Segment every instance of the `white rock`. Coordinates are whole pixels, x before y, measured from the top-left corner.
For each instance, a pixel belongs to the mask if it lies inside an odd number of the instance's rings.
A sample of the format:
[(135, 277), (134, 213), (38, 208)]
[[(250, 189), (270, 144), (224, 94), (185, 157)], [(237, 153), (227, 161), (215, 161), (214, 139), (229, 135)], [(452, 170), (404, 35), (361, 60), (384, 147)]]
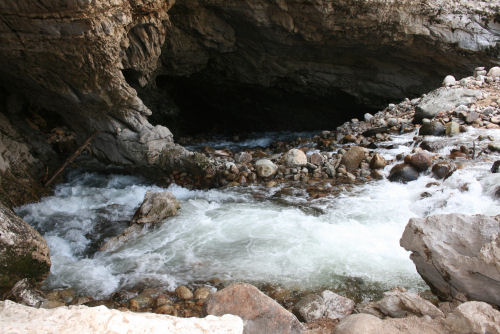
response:
[(500, 334), (500, 312), (494, 309), (488, 304), (481, 302), (468, 302), (460, 305), (450, 314), (446, 318), (444, 321), (445, 326), (453, 333), (460, 334), (479, 333)]
[(369, 113), (365, 113), (364, 116), (364, 120), (368, 122), (373, 118), (373, 117), (374, 116)]
[(305, 153), (301, 150), (297, 149), (292, 149), (285, 153), (285, 154), (283, 158), (284, 160), (285, 165), (288, 167), (303, 166), (307, 164), (307, 157)]
[(440, 297), (448, 299), (455, 298), (462, 294), (470, 299), (483, 301), (500, 306), (500, 215), (493, 217), (478, 215), (471, 216), (459, 214), (448, 214), (431, 216), (424, 219), (414, 218), (410, 220), (406, 227), (400, 242), (401, 246), (412, 252), (411, 257), (416, 266), (419, 273)]
[(452, 86), (456, 84), (456, 80), (454, 76), (450, 75), (449, 75), (445, 77), (442, 83), (442, 85), (447, 87), (448, 86)]
[(61, 334), (89, 333), (110, 334), (120, 333), (179, 334), (206, 334), (210, 333), (233, 334), (243, 334), (243, 320), (235, 315), (225, 315), (221, 317), (211, 316), (204, 318), (179, 318), (166, 315), (161, 315), (149, 313), (141, 313), (123, 312), (116, 310), (111, 310), (103, 306), (91, 308), (84, 306), (61, 307), (53, 309), (38, 309), (25, 306), (7, 300), (0, 303), (0, 327), (2, 333), (19, 334), (23, 333), (38, 334), (56, 333)]
[(271, 160), (267, 159), (261, 159), (257, 161), (255, 165), (257, 173), (260, 177), (269, 177), (273, 175), (277, 172), (277, 167)]
[(500, 67), (495, 66), (497, 67), (492, 67), (489, 71), (487, 75), (488, 76), (494, 78), (500, 78)]

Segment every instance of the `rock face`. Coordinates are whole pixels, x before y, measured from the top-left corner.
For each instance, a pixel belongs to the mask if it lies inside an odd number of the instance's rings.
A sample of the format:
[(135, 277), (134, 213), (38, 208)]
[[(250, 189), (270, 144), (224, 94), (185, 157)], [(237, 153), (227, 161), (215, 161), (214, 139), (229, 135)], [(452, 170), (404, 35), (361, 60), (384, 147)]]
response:
[(145, 313), (122, 312), (108, 309), (104, 306), (91, 308), (83, 306), (60, 307), (53, 309), (37, 309), (17, 304), (10, 301), (2, 301), (0, 305), (0, 326), (5, 333), (24, 333), (28, 332), (33, 334), (52, 333), (70, 334), (75, 333), (100, 333), (104, 334), (119, 333), (142, 333), (203, 334), (219, 333), (224, 334), (241, 334), (243, 330), (243, 323), (240, 318), (232, 315), (226, 315), (219, 317), (209, 316), (205, 318), (180, 318), (164, 315)]
[(411, 257), (419, 273), (437, 295), (446, 299), (459, 298), (461, 293), (469, 299), (483, 301), (500, 306), (500, 250), (500, 216), (490, 217), (479, 215), (471, 216), (456, 214), (431, 216), (424, 219), (411, 219), (406, 227), (400, 242), (401, 246), (412, 252)]
[(48, 276), (51, 265), (48, 246), (45, 241), (39, 233), (0, 202), (0, 290), (10, 289), (15, 283), (24, 278), (28, 278), (31, 282), (41, 282)]
[(158, 193), (148, 191), (146, 194), (143, 202), (136, 212), (132, 220), (132, 223), (137, 223), (141, 224), (148, 223), (158, 223), (169, 217), (177, 215), (177, 212), (180, 207), (180, 204), (172, 193), (166, 191)]
[(343, 297), (328, 290), (324, 290), (321, 294), (312, 294), (305, 297), (298, 302), (295, 307), (299, 313), (304, 319), (307, 322), (311, 322), (318, 319), (325, 318), (334, 320), (341, 319), (352, 313), (354, 309), (355, 302), (347, 298)]
[(420, 101), (416, 108), (415, 116), (414, 117), (415, 121), (419, 122), (424, 118), (432, 119), (436, 115), (441, 112), (452, 110), (459, 105), (466, 105), (475, 101), (483, 93), (479, 90), (475, 90), (463, 88), (455, 88), (453, 89), (441, 88), (434, 91), (429, 94)]
[(255, 287), (249, 284), (243, 283), (237, 283), (219, 291), (210, 297), (206, 304), (206, 310), (207, 314), (217, 315), (232, 314), (240, 316), (245, 322), (244, 334), (285, 334), (302, 333), (303, 327), (294, 315), (287, 311), (275, 301), (261, 292)]
[[(457, 75), (465, 74), (471, 63), (481, 63), (489, 67), (497, 61), (498, 41), (497, 6), (492, 1), (402, 0), (344, 0), (333, 3), (328, 0), (311, 1), (301, 0), (292, 3), (248, 0), (194, 0), (190, 1), (138, 0), (88, 1), (46, 0), (41, 4), (29, 0), (3, 1), (0, 7), (0, 32), (1, 84), (9, 90), (16, 90), (33, 103), (63, 117), (81, 141), (95, 131), (100, 131), (93, 145), (95, 155), (119, 164), (153, 165), (161, 164), (164, 148), (172, 146), (172, 134), (164, 125), (173, 126), (184, 105), (176, 102), (178, 88), (186, 81), (191, 97), (198, 82), (202, 88), (239, 86), (239, 92), (257, 88), (275, 91), (266, 99), (270, 101), (286, 92), (291, 96), (298, 92), (326, 98), (324, 111), (329, 109), (334, 98), (340, 98), (352, 106), (352, 101), (377, 106), (387, 99), (397, 99), (423, 92), (440, 83), (445, 74), (453, 72)], [(152, 125), (147, 119), (152, 110), (164, 116), (162, 125)], [(295, 100), (288, 102), (290, 109), (285, 115), (293, 115)], [(201, 91), (199, 96), (209, 100), (210, 96)], [(310, 112), (310, 105), (306, 103), (301, 109)]]

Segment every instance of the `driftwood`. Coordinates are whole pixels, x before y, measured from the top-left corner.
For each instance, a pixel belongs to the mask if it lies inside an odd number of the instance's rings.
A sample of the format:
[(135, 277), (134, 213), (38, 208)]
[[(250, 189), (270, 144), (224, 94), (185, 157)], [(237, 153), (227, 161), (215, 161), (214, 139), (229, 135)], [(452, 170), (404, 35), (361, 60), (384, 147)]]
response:
[(46, 187), (48, 187), (65, 168), (86, 148), (95, 137), (98, 133), (99, 132), (95, 132), (67, 159), (64, 163), (44, 185)]

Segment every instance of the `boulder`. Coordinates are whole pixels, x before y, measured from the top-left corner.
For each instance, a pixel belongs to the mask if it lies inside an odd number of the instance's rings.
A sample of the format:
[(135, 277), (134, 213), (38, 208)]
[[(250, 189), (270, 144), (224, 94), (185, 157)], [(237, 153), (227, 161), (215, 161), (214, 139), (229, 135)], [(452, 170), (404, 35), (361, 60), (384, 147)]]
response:
[(210, 316), (203, 318), (178, 318), (160, 314), (125, 312), (109, 309), (104, 306), (92, 307), (82, 306), (60, 307), (53, 309), (38, 309), (17, 304), (10, 301), (2, 301), (0, 305), (0, 326), (2, 333), (30, 333), (34, 334), (51, 333), (65, 334), (86, 333), (112, 334), (117, 333), (141, 333), (158, 334), (162, 333), (183, 334), (210, 334), (214, 333), (239, 334), (243, 333), (243, 322), (239, 317), (232, 315), (225, 315), (220, 317)]
[(180, 204), (172, 193), (167, 191), (159, 192), (148, 191), (145, 195), (144, 200), (136, 212), (132, 220), (132, 223), (142, 224), (149, 223), (159, 223), (169, 217), (177, 215)]
[(355, 302), (350, 299), (346, 298), (326, 289), (320, 294), (310, 294), (301, 299), (295, 306), (296, 310), (302, 317), (308, 323), (321, 318), (326, 318), (334, 320), (341, 319), (352, 313), (354, 309)]
[(358, 146), (353, 146), (342, 156), (341, 163), (342, 164), (346, 167), (347, 171), (352, 171), (358, 168), (361, 162), (364, 160), (365, 156), (366, 149)]
[(411, 315), (422, 316), (429, 316), (432, 318), (440, 317), (444, 316), (443, 312), (431, 303), (417, 295), (416, 293), (407, 291), (401, 288), (396, 288), (391, 291), (385, 292), (383, 299), (376, 303), (376, 307), (385, 315), (394, 318), (403, 318)]
[(259, 176), (265, 178), (270, 177), (276, 174), (278, 168), (271, 160), (267, 159), (261, 159), (257, 161), (255, 165), (257, 173)]
[(469, 299), (483, 301), (500, 306), (500, 242), (500, 215), (493, 217), (478, 215), (471, 216), (459, 214), (447, 214), (431, 216), (424, 219), (418, 218), (411, 219), (407, 225), (400, 241), (401, 246), (412, 253), (410, 257), (415, 264), (418, 272), (431, 288), (435, 294), (444, 299), (450, 300), (464, 296)]
[(445, 128), (441, 122), (437, 121), (427, 121), (422, 124), (422, 125), (419, 130), (419, 135), (423, 136), (427, 135), (436, 136), (441, 136), (445, 135)]
[(412, 166), (408, 164), (404, 163), (401, 164), (398, 164), (393, 167), (390, 172), (388, 179), (393, 182), (402, 182), (404, 183), (415, 180), (419, 177), (419, 172)]
[(458, 334), (480, 333), (495, 334), (500, 334), (500, 312), (496, 310), (490, 305), (483, 302), (467, 302), (458, 306), (452, 313), (448, 315), (444, 321), (445, 326), (450, 332)]
[(494, 78), (500, 78), (500, 67), (496, 66), (494, 67), (493, 67), (488, 71), (487, 76)]
[(440, 161), (432, 166), (432, 172), (435, 178), (440, 179), (445, 179), (452, 175), (455, 171), (456, 171), (457, 167), (453, 162), (449, 161)]
[(451, 89), (442, 87), (436, 90), (423, 97), (416, 107), (414, 118), (415, 122), (420, 122), (422, 119), (427, 118), (431, 119), (439, 113), (454, 110), (457, 106), (471, 104), (482, 95), (481, 90), (466, 89), (461, 87)]
[(286, 166), (289, 167), (305, 166), (307, 163), (307, 157), (305, 153), (301, 150), (297, 149), (292, 149), (285, 153), (283, 160)]
[(380, 169), (385, 167), (387, 163), (386, 162), (386, 161), (380, 154), (376, 153), (376, 155), (375, 153), (370, 161), (370, 168), (375, 169)]
[(244, 334), (285, 334), (300, 333), (304, 330), (303, 326), (294, 315), (286, 310), (274, 300), (264, 294), (255, 287), (249, 284), (243, 283), (235, 283), (221, 290), (210, 296), (205, 305), (207, 314), (216, 315), (232, 314), (237, 315), (245, 321)]
[(446, 87), (448, 86), (452, 86), (456, 84), (456, 80), (454, 76), (450, 75), (449, 75), (445, 77), (442, 83), (442, 85)]
[(28, 278), (32, 282), (41, 282), (48, 276), (51, 264), (49, 253), (49, 249), (43, 237), (33, 228), (0, 202), (0, 292), (8, 290), (14, 286), (19, 281), (24, 278)]
[(409, 164), (415, 168), (417, 170), (421, 172), (427, 170), (432, 164), (432, 158), (429, 154), (422, 152), (421, 152), (411, 156), (409, 160)]

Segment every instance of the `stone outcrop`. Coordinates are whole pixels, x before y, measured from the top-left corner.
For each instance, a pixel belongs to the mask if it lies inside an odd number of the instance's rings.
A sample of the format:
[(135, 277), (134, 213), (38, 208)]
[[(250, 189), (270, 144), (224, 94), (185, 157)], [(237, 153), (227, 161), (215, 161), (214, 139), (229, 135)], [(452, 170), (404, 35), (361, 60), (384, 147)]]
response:
[(15, 285), (20, 279), (27, 278), (33, 282), (41, 282), (48, 276), (51, 264), (48, 247), (45, 241), (39, 233), (0, 202), (0, 291), (9, 289)]
[(232, 315), (224, 315), (220, 317), (208, 316), (204, 318), (179, 318), (166, 315), (161, 315), (149, 313), (140, 313), (124, 312), (109, 309), (104, 306), (91, 308), (83, 306), (60, 307), (53, 309), (38, 309), (17, 304), (10, 301), (0, 302), (0, 326), (5, 333), (31, 333), (35, 334), (50, 333), (70, 334), (77, 333), (100, 333), (104, 334), (119, 333), (141, 333), (204, 334), (214, 333), (229, 334), (241, 334), (243, 330), (243, 322), (239, 317)]
[(249, 284), (243, 283), (236, 283), (217, 292), (210, 297), (205, 305), (207, 314), (215, 315), (232, 314), (239, 316), (245, 321), (244, 334), (299, 334), (304, 330), (303, 326), (294, 315), (285, 309), (275, 301), (261, 292), (255, 287)]
[(418, 272), (438, 296), (445, 299), (460, 298), (483, 301), (500, 306), (500, 258), (500, 216), (492, 217), (481, 215), (470, 216), (459, 214), (448, 214), (431, 216), (424, 219), (415, 218), (411, 219), (406, 227), (400, 242), (401, 246), (412, 252), (411, 257), (416, 266)]

